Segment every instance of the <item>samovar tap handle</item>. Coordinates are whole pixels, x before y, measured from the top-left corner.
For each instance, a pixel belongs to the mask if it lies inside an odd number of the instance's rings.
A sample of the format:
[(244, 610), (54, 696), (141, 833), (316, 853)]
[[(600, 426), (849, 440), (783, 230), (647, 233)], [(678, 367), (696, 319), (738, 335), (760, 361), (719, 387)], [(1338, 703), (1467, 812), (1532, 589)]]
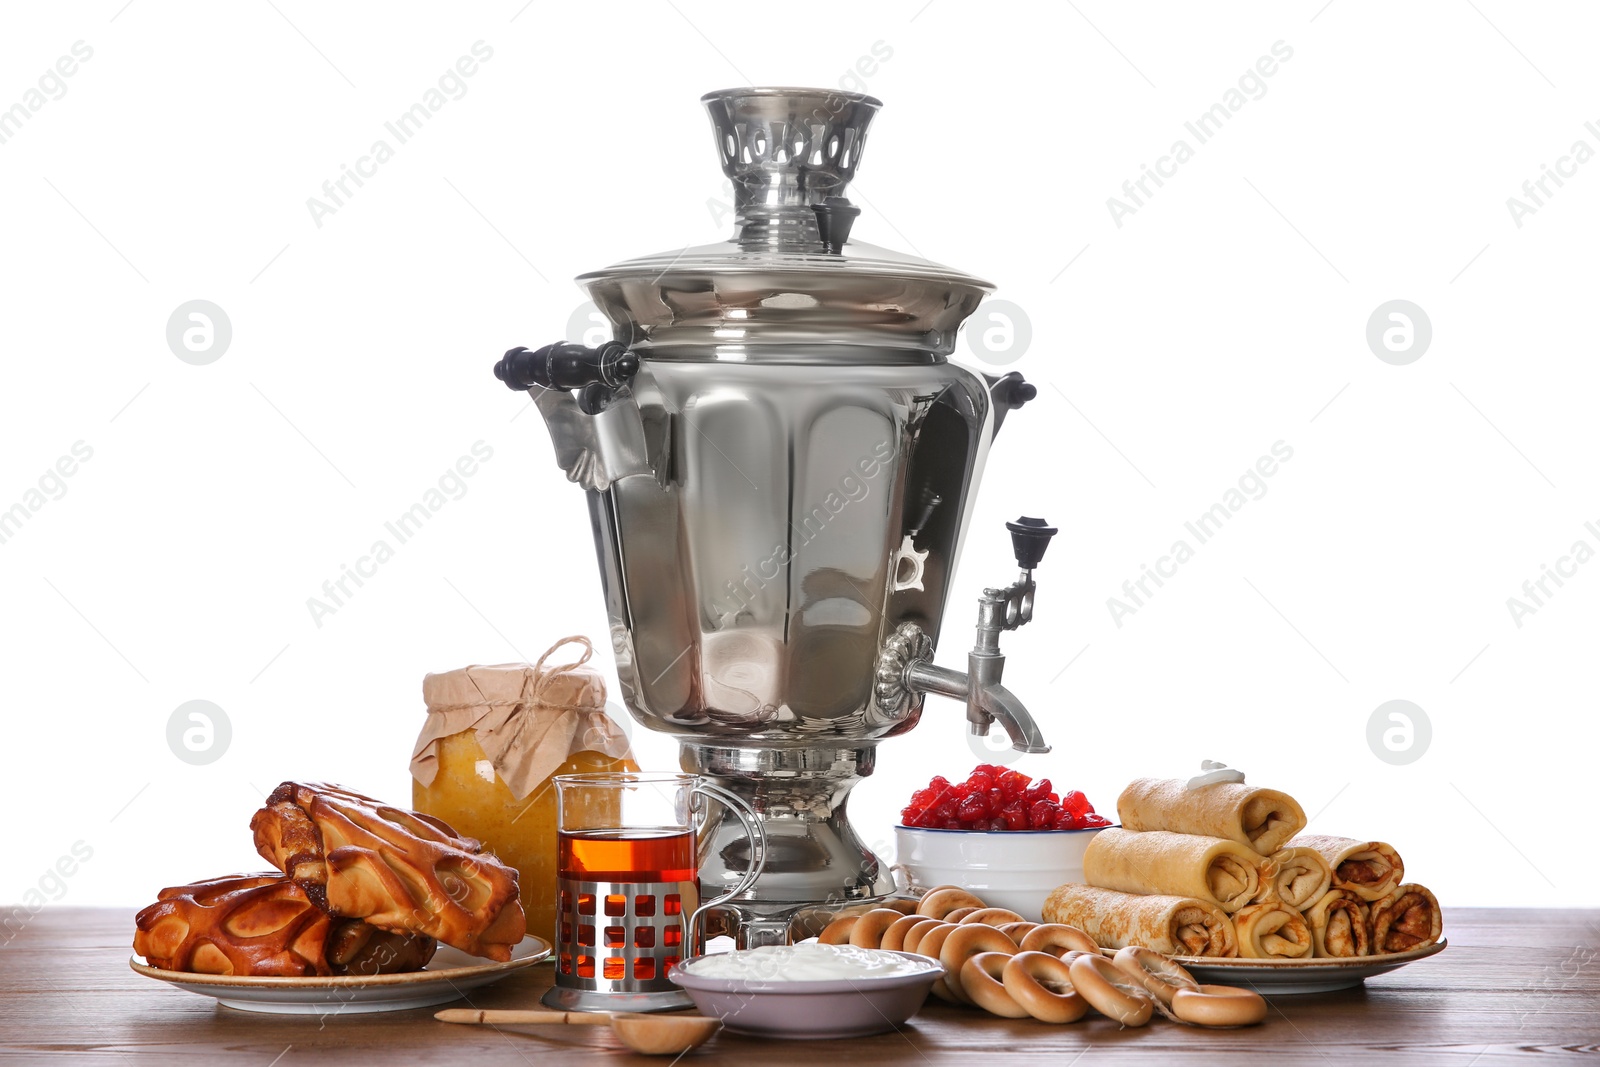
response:
[(1052, 750), (1025, 706), (1001, 682), (1006, 657), (999, 648), (999, 634), (1031, 622), (1035, 587), (1032, 574), (1057, 530), (1038, 518), (1024, 516), (1007, 524), (1021, 573), (1017, 581), (1002, 589), (986, 588), (980, 597), (976, 641), (968, 656), (968, 667), (965, 673), (933, 664), (932, 642), (915, 622), (903, 622), (885, 643), (877, 664), (875, 694), (880, 710), (902, 718), (923, 694), (934, 693), (966, 702), (969, 728), (974, 735), (986, 736), (996, 719), (1003, 725), (1016, 750), (1038, 754)]

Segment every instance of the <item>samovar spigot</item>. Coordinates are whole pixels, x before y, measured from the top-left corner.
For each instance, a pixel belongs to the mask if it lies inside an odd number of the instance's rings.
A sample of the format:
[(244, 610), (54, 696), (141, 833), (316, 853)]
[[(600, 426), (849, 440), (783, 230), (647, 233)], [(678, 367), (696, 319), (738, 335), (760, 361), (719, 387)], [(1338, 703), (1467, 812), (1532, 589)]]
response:
[(940, 667), (932, 662), (932, 642), (917, 623), (904, 622), (887, 642), (879, 660), (877, 694), (878, 705), (886, 710), (900, 708), (920, 694), (933, 693), (965, 701), (970, 732), (985, 737), (994, 722), (999, 721), (1017, 751), (1046, 754), (1051, 749), (1025, 705), (1001, 683), (1006, 658), (999, 645), (1000, 632), (1016, 629), (1032, 620), (1036, 586), (1032, 574), (1057, 530), (1042, 519), (1025, 516), (1007, 524), (1020, 572), (1018, 579), (1005, 588), (986, 588), (978, 601), (979, 610), (975, 644), (969, 653), (966, 672)]

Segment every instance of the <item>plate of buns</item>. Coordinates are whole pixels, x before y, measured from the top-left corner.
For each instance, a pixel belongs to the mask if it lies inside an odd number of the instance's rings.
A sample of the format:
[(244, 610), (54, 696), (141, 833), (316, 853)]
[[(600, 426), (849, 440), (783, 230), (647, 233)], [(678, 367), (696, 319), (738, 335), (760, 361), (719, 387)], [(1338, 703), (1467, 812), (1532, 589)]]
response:
[(284, 782), (250, 821), (257, 851), (277, 869), (263, 873), (230, 875), (167, 888), (136, 917), (133, 970), (239, 1009), (281, 1013), (324, 1014), (401, 1010), (443, 1003), (549, 956), (550, 944), (526, 933), (515, 870), (435, 818), (392, 807), (339, 786)]

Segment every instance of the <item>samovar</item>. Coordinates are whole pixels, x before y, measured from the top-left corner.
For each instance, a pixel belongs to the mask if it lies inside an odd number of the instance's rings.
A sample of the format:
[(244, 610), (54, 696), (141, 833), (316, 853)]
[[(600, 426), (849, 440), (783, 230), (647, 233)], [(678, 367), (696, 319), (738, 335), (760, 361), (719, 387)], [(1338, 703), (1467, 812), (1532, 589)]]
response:
[[(963, 671), (933, 664), (946, 599), (991, 443), (1009, 414), (1036, 394), (1019, 374), (983, 375), (948, 362), (959, 328), (993, 286), (958, 270), (849, 239), (858, 210), (845, 196), (880, 101), (864, 95), (819, 89), (741, 88), (706, 94), (720, 162), (735, 191), (736, 233), (728, 241), (625, 261), (578, 278), (612, 328), (614, 340), (592, 348), (570, 342), (508, 351), (494, 369), (506, 386), (530, 392), (548, 427), (559, 466), (586, 492), (623, 699), (637, 722), (678, 738), (683, 770), (709, 777), (748, 801), (763, 822), (767, 849), (764, 874), (714, 925), (748, 945), (783, 941), (798, 910), (822, 903), (863, 903), (896, 890), (890, 871), (852, 831), (845, 811), (849, 790), (874, 770), (878, 743), (916, 727), (928, 692), (964, 701), (970, 731), (982, 736), (997, 720), (1021, 752), (1050, 751), (1029, 711), (1003, 685), (999, 634), (1032, 618), (1035, 568), (1055, 530), (1038, 518), (1008, 523), (1021, 574), (980, 597), (976, 640)], [(701, 833), (700, 880), (707, 896), (735, 887), (752, 861), (747, 835), (727, 813)]]

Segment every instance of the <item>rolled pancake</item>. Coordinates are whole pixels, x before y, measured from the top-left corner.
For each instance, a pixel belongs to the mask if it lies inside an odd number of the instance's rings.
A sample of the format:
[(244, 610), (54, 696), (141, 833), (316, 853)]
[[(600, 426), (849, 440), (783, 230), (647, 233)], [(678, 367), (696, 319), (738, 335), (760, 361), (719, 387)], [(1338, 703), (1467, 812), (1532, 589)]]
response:
[(1317, 958), (1348, 958), (1371, 955), (1372, 949), (1368, 905), (1352, 892), (1342, 889), (1329, 889), (1310, 907), (1304, 910), (1303, 915), (1311, 929), (1313, 940), (1313, 955)]
[(1081, 929), (1102, 946), (1114, 949), (1136, 944), (1169, 955), (1233, 958), (1238, 952), (1232, 921), (1217, 905), (1192, 897), (1129, 894), (1070, 882), (1053, 890), (1043, 905), (1042, 915), (1046, 923), (1061, 923)]
[(1256, 902), (1277, 900), (1294, 909), (1302, 911), (1318, 901), (1331, 887), (1332, 870), (1327, 860), (1313, 849), (1293, 846), (1282, 849), (1263, 860), (1259, 876), (1260, 888), (1255, 898)]
[(1236, 912), (1233, 918), (1237, 937), (1239, 956), (1245, 958), (1276, 959), (1311, 958), (1314, 946), (1313, 938), (1309, 926), (1300, 913), (1276, 900), (1248, 906)]
[(1399, 886), (1393, 894), (1371, 907), (1370, 920), (1373, 954), (1381, 954), (1402, 952), (1436, 943), (1442, 932), (1442, 917), (1438, 903), (1432, 892), (1418, 884), (1412, 883)]
[(1091, 886), (1137, 894), (1193, 897), (1216, 904), (1229, 914), (1248, 904), (1260, 889), (1259, 869), (1264, 859), (1249, 848), (1227, 839), (1159, 831), (1134, 832), (1110, 827), (1095, 835), (1084, 854), (1085, 881)]
[(1401, 857), (1393, 847), (1381, 841), (1360, 840), (1328, 835), (1301, 835), (1290, 842), (1290, 846), (1310, 848), (1320, 853), (1328, 862), (1333, 872), (1332, 887), (1348, 890), (1367, 902), (1375, 902), (1392, 894), (1402, 882), (1404, 869)]
[(1118, 816), (1123, 828), (1133, 831), (1161, 830), (1229, 839), (1267, 856), (1277, 851), (1307, 824), (1300, 804), (1283, 792), (1238, 783), (1220, 782), (1189, 790), (1184, 780), (1143, 778), (1131, 782), (1118, 798)]

